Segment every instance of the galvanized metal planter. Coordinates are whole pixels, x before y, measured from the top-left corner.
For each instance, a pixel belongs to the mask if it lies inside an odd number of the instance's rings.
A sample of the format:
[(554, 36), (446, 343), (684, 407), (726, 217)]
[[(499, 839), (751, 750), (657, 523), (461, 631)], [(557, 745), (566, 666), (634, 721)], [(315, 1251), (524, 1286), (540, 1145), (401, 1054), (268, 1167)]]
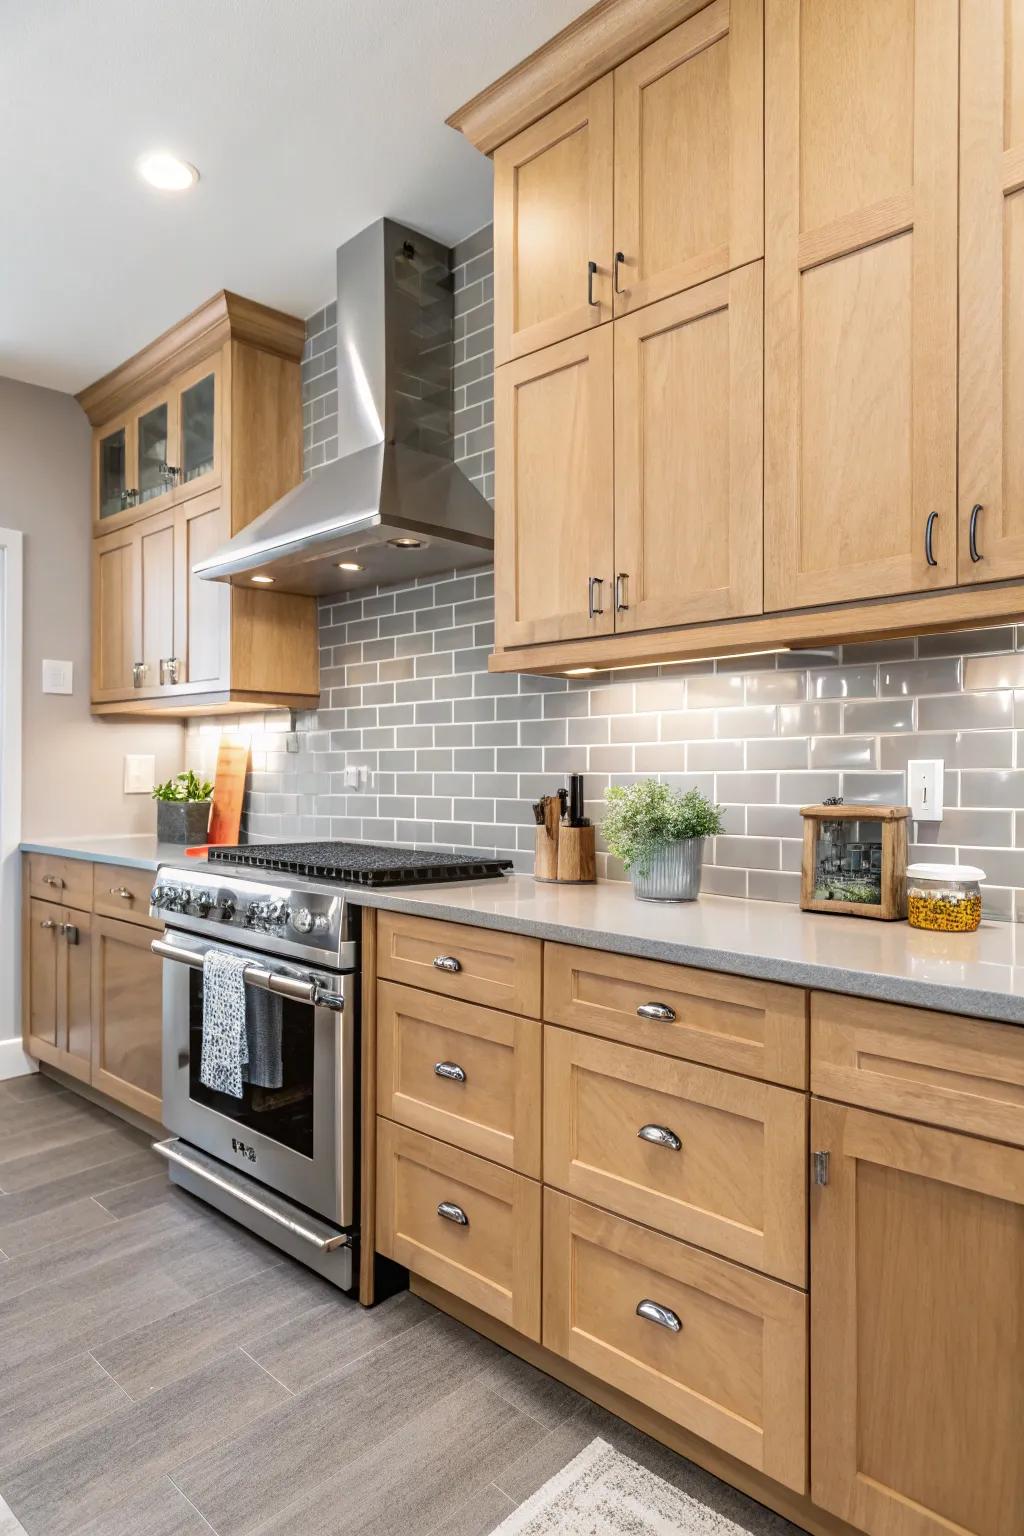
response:
[(210, 801), (191, 802), (159, 800), (157, 804), (157, 837), (159, 842), (180, 845), (197, 845), (206, 843), (211, 805)]
[(696, 900), (700, 892), (704, 838), (689, 838), (661, 845), (652, 855), (647, 873), (643, 874), (634, 866), (630, 871), (635, 897), (639, 900), (677, 902)]

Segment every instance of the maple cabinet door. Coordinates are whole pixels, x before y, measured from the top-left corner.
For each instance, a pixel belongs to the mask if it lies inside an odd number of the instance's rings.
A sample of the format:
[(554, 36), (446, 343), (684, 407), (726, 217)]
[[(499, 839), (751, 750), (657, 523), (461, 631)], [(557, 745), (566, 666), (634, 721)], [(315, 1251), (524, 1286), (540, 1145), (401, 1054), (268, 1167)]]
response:
[(175, 637), (174, 628), (176, 571), (174, 553), (174, 511), (170, 509), (138, 524), (136, 530), (139, 546), (139, 586), (140, 602), (139, 623), (141, 627), (143, 673), (142, 696), (151, 696), (161, 693), (173, 673), (172, 666), (175, 656)]
[(495, 380), (496, 444), (495, 564), (497, 645), (503, 647), (607, 634), (613, 629), (613, 327), (605, 326), (497, 369)]
[(92, 1086), (159, 1123), (162, 1117), (162, 961), (151, 952), (152, 931), (143, 925), (102, 917), (93, 919), (93, 949), (91, 978)]
[(948, 587), (956, 582), (957, 174), (958, 6), (927, 0), (766, 0), (765, 97), (765, 608), (775, 610)]
[(960, 354), (959, 581), (975, 583), (1024, 575), (1024, 42), (1024, 0), (969, 0), (962, 10), (960, 145)]
[(829, 1153), (828, 1184), (811, 1186), (811, 1491), (813, 1501), (871, 1536), (1005, 1536), (1020, 1530), (1024, 1499), (1024, 1461), (1019, 1450), (1024, 1411), (1024, 1151), (836, 1104), (812, 1101), (812, 1148)]
[(615, 70), (615, 241), (614, 306), (617, 317), (756, 259), (763, 255), (763, 0), (716, 0)]
[(142, 641), (140, 621), (140, 547), (137, 528), (129, 526), (94, 539), (92, 550), (92, 699), (93, 703), (122, 700), (132, 697), (142, 685)]
[(494, 155), (495, 362), (500, 364), (589, 329), (612, 318), (613, 79), (610, 73), (499, 148)]
[(622, 631), (672, 626), (762, 612), (762, 476), (762, 264), (757, 262), (615, 321), (615, 629)]

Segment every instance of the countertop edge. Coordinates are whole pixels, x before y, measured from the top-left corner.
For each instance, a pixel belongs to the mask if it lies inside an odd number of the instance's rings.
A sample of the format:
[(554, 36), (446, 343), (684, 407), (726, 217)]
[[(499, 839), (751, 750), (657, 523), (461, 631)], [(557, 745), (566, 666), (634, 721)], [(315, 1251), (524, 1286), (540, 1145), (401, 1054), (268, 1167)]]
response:
[(67, 858), (84, 862), (119, 866), (155, 872), (161, 862), (167, 862), (166, 851), (149, 855), (105, 851), (52, 841), (23, 841), (18, 845), (21, 853), (32, 853)]
[(593, 928), (582, 929), (548, 921), (472, 911), (456, 906), (435, 905), (426, 911), (423, 904), (392, 892), (363, 888), (352, 891), (352, 902), (370, 907), (493, 930), (512, 932), (545, 940), (747, 977), (752, 979), (869, 998), (1018, 1025), (1024, 1024), (1024, 997), (961, 986), (911, 980), (897, 976), (780, 959), (768, 956), (635, 937)]

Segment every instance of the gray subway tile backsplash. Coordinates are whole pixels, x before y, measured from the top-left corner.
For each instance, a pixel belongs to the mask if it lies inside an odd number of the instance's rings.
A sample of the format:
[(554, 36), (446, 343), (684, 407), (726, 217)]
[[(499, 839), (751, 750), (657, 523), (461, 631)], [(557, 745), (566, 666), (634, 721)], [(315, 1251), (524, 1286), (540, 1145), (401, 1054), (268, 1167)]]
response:
[[(912, 856), (979, 864), (987, 870), (986, 910), (990, 916), (1024, 919), (1024, 626), (856, 643), (811, 651), (693, 663), (571, 680), (488, 674), (486, 662), (493, 635), (493, 574), (481, 569), (320, 602), (321, 709), (310, 714), (194, 720), (188, 733), (190, 763), (212, 767), (221, 732), (250, 734), (253, 765), (243, 827), (249, 839), (335, 837), (499, 851), (523, 871), (532, 868), (533, 819), (529, 803), (576, 767), (587, 773), (587, 813), (599, 822), (605, 787), (655, 773), (679, 789), (696, 786), (725, 806), (726, 832), (707, 846), (704, 888), (708, 893), (790, 902), (798, 901), (802, 822), (798, 808), (838, 794), (875, 803), (903, 802), (906, 764), (913, 757), (941, 757), (945, 763), (946, 815), (914, 829)], [(490, 229), (469, 235), (453, 252), (457, 326), (464, 345), (454, 371), (461, 464), (485, 495), (493, 498), (493, 355), (490, 342), (492, 275)], [(302, 373), (306, 474), (337, 455), (334, 304), (309, 319)], [(621, 867), (601, 850), (599, 873), (623, 879)], [(345, 786), (344, 769), (366, 767), (366, 785)], [(285, 752), (282, 732), (296, 731), (300, 750)]]

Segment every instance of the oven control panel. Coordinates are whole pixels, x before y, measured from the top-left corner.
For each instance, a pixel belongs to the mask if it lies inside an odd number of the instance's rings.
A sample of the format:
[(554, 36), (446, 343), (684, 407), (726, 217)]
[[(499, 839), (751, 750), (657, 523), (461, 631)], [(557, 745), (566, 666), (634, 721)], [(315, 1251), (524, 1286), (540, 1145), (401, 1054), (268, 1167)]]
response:
[(208, 867), (184, 871), (167, 865), (159, 870), (151, 896), (151, 915), (163, 917), (168, 924), (206, 933), (233, 931), (241, 942), (259, 943), (274, 950), (344, 959), (345, 902), (342, 894), (311, 888), (291, 889), (285, 876), (280, 887), (265, 879), (224, 878), (219, 869), (214, 879)]

